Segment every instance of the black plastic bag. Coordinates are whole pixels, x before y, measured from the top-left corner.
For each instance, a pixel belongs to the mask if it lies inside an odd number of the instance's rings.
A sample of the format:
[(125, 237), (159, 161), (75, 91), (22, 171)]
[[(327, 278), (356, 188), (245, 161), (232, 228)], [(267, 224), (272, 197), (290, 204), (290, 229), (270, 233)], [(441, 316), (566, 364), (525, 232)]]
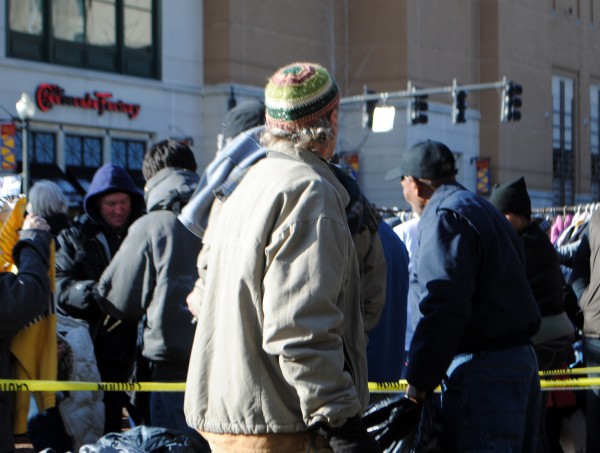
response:
[(420, 416), (420, 405), (401, 394), (392, 396), (369, 406), (362, 414), (362, 418), (368, 432), (372, 435), (383, 450), (385, 450), (391, 446), (396, 444), (416, 429)]
[(196, 440), (177, 430), (141, 425), (124, 432), (119, 432), (109, 433), (105, 435), (95, 444), (88, 444), (81, 447), (79, 453), (195, 453), (203, 451), (202, 446), (197, 443)]
[(424, 403), (418, 404), (403, 395), (395, 395), (370, 406), (363, 412), (362, 417), (367, 430), (375, 439), (383, 451), (390, 453), (420, 453), (443, 452), (441, 413), (432, 396), (428, 397)]
[(419, 420), (414, 429), (392, 448), (389, 452), (400, 453), (439, 453), (444, 451), (442, 438), (443, 432), (443, 423), (441, 413), (439, 407), (436, 403), (433, 396), (429, 396), (424, 403), (420, 405), (420, 415)]

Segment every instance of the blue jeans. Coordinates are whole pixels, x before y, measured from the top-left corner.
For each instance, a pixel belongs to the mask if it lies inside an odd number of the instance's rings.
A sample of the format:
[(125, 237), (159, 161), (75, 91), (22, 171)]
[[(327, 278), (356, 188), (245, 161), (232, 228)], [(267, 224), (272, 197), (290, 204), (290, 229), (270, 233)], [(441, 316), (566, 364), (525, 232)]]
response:
[(537, 360), (533, 346), (521, 346), (500, 350), (475, 353), (470, 356), (461, 355), (457, 357), (449, 369), (450, 375), (443, 381), (441, 403), (444, 422), (444, 438), (448, 452), (535, 452), (538, 441), (541, 393)]
[[(586, 390), (586, 452), (596, 452), (600, 451), (600, 389)], [(584, 336), (583, 341), (583, 356), (586, 367), (595, 367), (600, 366), (600, 339)], [(600, 375), (591, 373), (587, 377), (599, 377)]]

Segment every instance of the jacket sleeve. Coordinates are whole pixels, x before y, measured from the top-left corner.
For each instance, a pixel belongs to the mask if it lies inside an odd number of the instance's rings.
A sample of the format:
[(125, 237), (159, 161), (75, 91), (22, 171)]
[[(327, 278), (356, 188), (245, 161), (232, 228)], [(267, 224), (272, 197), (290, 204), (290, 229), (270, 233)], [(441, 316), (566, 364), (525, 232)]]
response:
[(152, 297), (152, 293), (156, 282), (156, 274), (154, 267), (152, 250), (148, 241), (147, 223), (138, 221), (131, 226), (128, 234), (110, 263), (104, 271), (97, 285), (96, 292), (99, 304), (103, 310), (111, 316), (123, 320), (139, 321), (142, 317)]
[[(207, 269), (208, 257), (210, 253), (210, 244), (203, 244), (197, 258), (197, 265), (198, 277), (191, 292), (186, 299), (189, 309), (194, 315), (199, 312), (203, 300)], [(213, 204), (210, 213), (210, 217), (208, 221), (209, 226), (219, 216), (224, 203), (221, 199), (216, 199)]]
[(343, 333), (344, 307), (338, 305), (339, 294), (345, 290), (351, 242), (347, 240), (347, 227), (328, 218), (323, 218), (310, 222), (302, 222), (273, 237), (266, 251), (267, 261), (263, 284), (263, 350), (279, 358), (279, 364), (284, 378), (297, 392), (304, 419), (308, 426), (323, 421), (334, 427), (358, 413), (361, 408), (356, 390), (349, 370), (345, 369), (345, 353)]
[(386, 287), (386, 270), (387, 266), (380, 238), (377, 231), (373, 231), (369, 228), (364, 228), (362, 231), (353, 235), (353, 240), (356, 249), (359, 269), (361, 280), (361, 303), (362, 307), (365, 331), (369, 333), (378, 323), (385, 305)]
[(460, 344), (465, 329), (472, 312), (472, 297), (475, 290), (475, 280), (478, 270), (480, 244), (478, 235), (465, 219), (451, 212), (441, 212), (435, 219), (435, 223), (422, 230), (416, 270), (420, 282), (427, 283), (419, 287), (420, 310), (423, 316), (417, 326), (411, 343), (407, 376), (408, 382), (420, 390), (431, 391), (440, 383), (443, 376)]
[(69, 315), (79, 319), (89, 320), (97, 318), (102, 314), (93, 295), (93, 289), (96, 283), (85, 274), (85, 267), (82, 261), (83, 241), (83, 234), (75, 227), (62, 230), (58, 237), (59, 246), (56, 256), (56, 289), (58, 305)]
[(572, 273), (569, 280), (578, 300), (581, 298), (590, 281), (591, 272), (590, 261), (591, 251), (589, 241), (589, 224), (582, 237), (573, 259)]
[(573, 242), (569, 242), (560, 246), (556, 247), (556, 250), (559, 256), (560, 264), (568, 267), (572, 267), (575, 254), (580, 244), (581, 240), (582, 239), (578, 239)]
[(38, 230), (22, 230), (20, 239), (13, 249), (13, 257), (19, 273), (0, 272), (0, 334), (0, 338), (10, 338), (30, 321), (44, 312), (50, 300), (50, 284), (48, 275), (49, 257), (49, 248), (52, 237), (49, 232)]

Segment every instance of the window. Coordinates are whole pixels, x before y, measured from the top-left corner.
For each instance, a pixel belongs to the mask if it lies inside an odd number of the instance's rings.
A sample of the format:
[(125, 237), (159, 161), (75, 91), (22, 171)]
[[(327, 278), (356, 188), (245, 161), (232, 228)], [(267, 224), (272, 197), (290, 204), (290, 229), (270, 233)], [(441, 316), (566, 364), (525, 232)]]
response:
[(121, 139), (113, 139), (111, 143), (111, 162), (126, 169), (140, 188), (143, 188), (146, 183), (141, 171), (146, 145), (145, 141)]
[(574, 109), (574, 79), (558, 76), (553, 76), (552, 83), (553, 125), (553, 199), (555, 206), (573, 204), (574, 200), (574, 145), (573, 141)]
[(596, 85), (592, 84), (590, 87), (590, 141), (591, 163), (591, 182), (592, 200), (600, 200), (600, 85)]
[(95, 172), (102, 164), (102, 140), (97, 137), (93, 137), (65, 134), (65, 158), (66, 172), (72, 182), (77, 185), (82, 193), (86, 193), (88, 190)]
[(65, 162), (66, 166), (83, 167), (91, 167), (96, 169), (102, 165), (102, 140), (99, 138), (74, 135), (65, 135)]
[[(30, 129), (28, 136), (28, 152), (30, 175), (30, 186), (41, 180), (51, 180), (58, 184), (61, 189), (68, 199), (71, 206), (75, 206), (81, 203), (82, 195), (68, 179), (65, 175), (55, 163), (56, 153), (56, 138), (55, 133), (31, 131)], [(22, 129), (15, 136), (15, 152), (17, 161), (22, 163)]]
[(158, 22), (159, 0), (8, 0), (8, 29), (7, 52), (8, 56), (33, 60), (152, 78), (160, 78), (158, 47), (159, 49)]
[(121, 166), (128, 170), (140, 170), (141, 172), (143, 159), (145, 151), (145, 142), (132, 140), (118, 139), (112, 139), (111, 160), (113, 164)]
[[(53, 133), (29, 131), (27, 143), (28, 147), (28, 158), (30, 163), (51, 164), (55, 164), (56, 150), (56, 141), (55, 136)], [(22, 128), (15, 136), (15, 151), (17, 162), (22, 162)]]

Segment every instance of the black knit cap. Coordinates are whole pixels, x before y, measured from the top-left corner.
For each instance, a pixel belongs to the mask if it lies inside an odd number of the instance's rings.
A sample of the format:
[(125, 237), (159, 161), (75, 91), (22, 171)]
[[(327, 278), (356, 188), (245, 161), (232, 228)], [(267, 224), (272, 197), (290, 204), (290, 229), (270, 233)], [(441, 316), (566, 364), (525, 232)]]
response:
[(233, 138), (242, 132), (249, 129), (265, 124), (265, 106), (263, 102), (256, 100), (249, 100), (241, 103), (229, 110), (226, 114), (223, 121), (222, 134), (224, 139)]
[(429, 140), (417, 143), (403, 153), (401, 160), (400, 166), (388, 172), (385, 178), (387, 180), (393, 180), (398, 179), (404, 176), (411, 176), (415, 178), (419, 178), (435, 180), (455, 175), (457, 174), (454, 155), (446, 145), (440, 142)]
[(529, 216), (531, 215), (531, 201), (529, 196), (524, 178), (520, 177), (519, 179), (499, 185), (495, 185), (490, 196), (489, 200), (501, 213), (510, 213)]

